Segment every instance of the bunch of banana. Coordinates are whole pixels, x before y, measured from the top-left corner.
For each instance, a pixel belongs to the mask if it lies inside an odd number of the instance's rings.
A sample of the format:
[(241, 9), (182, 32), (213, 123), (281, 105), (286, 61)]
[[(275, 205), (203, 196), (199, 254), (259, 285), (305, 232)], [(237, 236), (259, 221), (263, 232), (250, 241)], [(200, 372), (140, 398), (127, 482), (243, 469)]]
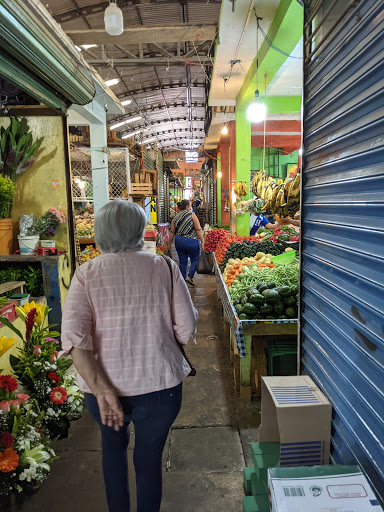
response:
[(245, 182), (240, 181), (236, 183), (235, 192), (238, 197), (242, 197), (247, 195), (248, 193), (247, 186)]
[(270, 210), (274, 213), (278, 213), (283, 216), (294, 215), (299, 208), (300, 198), (300, 175), (298, 174), (293, 178), (288, 178), (283, 182), (281, 179), (277, 182), (264, 171), (260, 171), (254, 175), (252, 192), (263, 202), (263, 210)]

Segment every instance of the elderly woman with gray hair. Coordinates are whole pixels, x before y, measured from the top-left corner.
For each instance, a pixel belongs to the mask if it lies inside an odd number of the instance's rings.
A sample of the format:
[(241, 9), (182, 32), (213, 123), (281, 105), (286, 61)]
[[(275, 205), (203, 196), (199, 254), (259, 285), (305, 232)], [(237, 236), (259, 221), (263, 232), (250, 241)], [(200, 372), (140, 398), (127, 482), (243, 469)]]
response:
[(191, 370), (177, 343), (185, 345), (196, 330), (197, 312), (193, 305), (186, 284), (175, 263), (143, 250), (146, 221), (145, 213), (138, 205), (125, 201), (111, 201), (95, 215), (95, 239), (102, 252), (100, 256), (78, 268), (73, 278), (63, 312), (62, 339), (63, 349), (71, 355), (78, 373), (81, 389), (85, 392), (87, 408), (101, 428), (103, 469), (109, 512), (128, 512), (130, 508), (128, 481), (127, 448), (129, 443), (129, 423), (133, 422), (135, 429), (134, 463), (136, 474), (138, 512), (159, 512), (162, 493), (162, 455), (168, 433), (180, 410), (182, 398), (182, 382)]

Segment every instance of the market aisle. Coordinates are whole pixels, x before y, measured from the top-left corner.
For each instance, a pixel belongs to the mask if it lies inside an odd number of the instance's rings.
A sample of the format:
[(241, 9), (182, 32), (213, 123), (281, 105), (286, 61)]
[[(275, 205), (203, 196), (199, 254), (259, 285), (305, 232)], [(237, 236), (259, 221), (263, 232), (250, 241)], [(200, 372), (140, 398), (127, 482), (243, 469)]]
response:
[[(242, 510), (241, 501), (243, 494), (242, 469), (245, 464), (251, 465), (249, 442), (257, 440), (257, 429), (260, 419), (258, 404), (240, 405), (233, 388), (233, 370), (229, 362), (228, 335), (225, 331), (216, 294), (216, 284), (214, 276), (197, 276), (195, 277), (196, 287), (191, 294), (200, 315), (197, 340), (197, 346), (187, 346), (187, 353), (197, 370), (197, 376), (186, 380), (184, 387), (184, 398), (182, 410), (170, 434), (164, 454), (164, 494), (162, 512), (210, 512), (216, 510), (228, 512), (238, 512)], [(73, 424), (69, 438), (56, 444), (56, 449), (60, 459), (53, 464), (51, 476), (37, 495), (23, 508), (23, 512), (67, 512), (69, 508), (73, 512), (107, 512), (101, 468), (99, 431), (86, 413), (81, 420)], [(130, 462), (130, 480), (133, 489), (132, 442), (129, 450)], [(132, 512), (137, 510), (133, 505)]]

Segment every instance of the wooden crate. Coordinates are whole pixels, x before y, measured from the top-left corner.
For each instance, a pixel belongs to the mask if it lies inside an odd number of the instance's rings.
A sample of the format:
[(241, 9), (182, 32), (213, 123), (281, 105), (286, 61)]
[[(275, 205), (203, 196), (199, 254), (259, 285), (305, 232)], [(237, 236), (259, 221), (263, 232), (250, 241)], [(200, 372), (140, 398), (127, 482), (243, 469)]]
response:
[(130, 195), (139, 195), (143, 196), (148, 197), (152, 196), (153, 192), (153, 187), (152, 183), (131, 183), (130, 191)]

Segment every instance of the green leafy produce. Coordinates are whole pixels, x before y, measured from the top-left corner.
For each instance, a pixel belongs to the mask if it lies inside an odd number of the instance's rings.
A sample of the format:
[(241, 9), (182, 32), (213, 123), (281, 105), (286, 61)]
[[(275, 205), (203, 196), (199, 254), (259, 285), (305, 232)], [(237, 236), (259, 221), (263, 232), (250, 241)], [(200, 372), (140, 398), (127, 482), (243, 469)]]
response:
[[(251, 287), (257, 287), (259, 292), (269, 288), (268, 287), (267, 282), (272, 281), (279, 287), (289, 287), (289, 291), (284, 289), (283, 295), (288, 296), (292, 294), (291, 286), (298, 286), (299, 282), (299, 265), (295, 263), (287, 265), (282, 265), (272, 268), (263, 268), (259, 269), (254, 267), (246, 274), (246, 277), (241, 280), (235, 279), (229, 290), (232, 299), (238, 299)], [(259, 282), (264, 284), (260, 286), (257, 286)], [(281, 288), (277, 293), (281, 294)]]
[[(25, 281), (24, 291), (34, 297), (39, 297), (44, 295), (43, 280), (42, 272), (40, 264), (34, 266), (30, 265), (27, 267), (21, 263), (14, 263), (11, 268), (8, 264), (6, 268), (0, 270), (0, 284), (16, 281)], [(12, 294), (13, 292), (8, 293)]]

